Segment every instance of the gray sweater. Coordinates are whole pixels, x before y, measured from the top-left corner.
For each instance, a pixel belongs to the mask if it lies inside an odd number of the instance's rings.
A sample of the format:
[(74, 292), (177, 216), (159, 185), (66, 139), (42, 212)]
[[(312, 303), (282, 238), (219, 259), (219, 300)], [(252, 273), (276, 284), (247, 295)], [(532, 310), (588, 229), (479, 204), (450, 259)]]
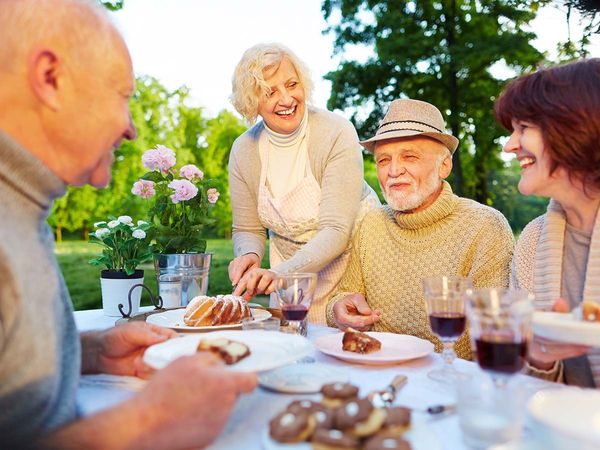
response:
[(66, 185), (35, 158), (0, 131), (0, 379), (0, 448), (24, 448), (29, 441), (54, 428), (74, 419), (76, 415), (75, 399), (80, 367), (80, 343), (68, 292), (54, 256), (53, 234), (46, 222), (53, 200), (66, 193)]
[[(290, 259), (273, 268), (280, 273), (295, 271), (317, 272), (346, 250), (348, 246), (361, 199), (365, 198), (372, 191), (363, 180), (363, 160), (356, 132), (351, 123), (342, 117), (327, 111), (309, 107), (308, 117), (309, 137), (308, 148), (311, 170), (320, 186), (322, 195), (319, 212), (318, 233)], [(261, 166), (258, 148), (259, 137), (264, 127), (262, 120), (235, 140), (229, 162), (229, 185), (233, 216), (233, 244), (236, 257), (251, 252), (258, 254), (262, 260), (266, 238), (266, 230), (259, 218), (257, 205)]]

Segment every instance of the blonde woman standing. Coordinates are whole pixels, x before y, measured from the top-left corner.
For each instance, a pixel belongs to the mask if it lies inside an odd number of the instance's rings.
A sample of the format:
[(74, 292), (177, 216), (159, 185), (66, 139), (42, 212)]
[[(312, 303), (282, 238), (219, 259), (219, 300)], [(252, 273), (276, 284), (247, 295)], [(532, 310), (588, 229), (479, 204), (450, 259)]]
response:
[[(363, 161), (357, 134), (351, 123), (336, 114), (308, 106), (312, 88), (307, 68), (290, 50), (279, 44), (259, 44), (247, 50), (238, 64), (233, 77), (232, 105), (250, 123), (254, 123), (259, 115), (263, 119), (234, 141), (229, 162), (229, 183), (233, 215), (233, 240), (235, 257), (229, 266), (229, 276), (235, 286), (234, 293), (248, 298), (261, 293), (272, 294), (276, 274), (292, 272), (318, 272), (319, 277), (316, 294), (308, 318), (312, 322), (325, 324), (325, 305), (344, 272), (349, 254), (349, 246), (355, 225), (371, 206), (379, 205), (376, 194), (363, 180)], [(270, 269), (261, 269), (260, 265), (264, 252), (267, 232), (270, 240)]]

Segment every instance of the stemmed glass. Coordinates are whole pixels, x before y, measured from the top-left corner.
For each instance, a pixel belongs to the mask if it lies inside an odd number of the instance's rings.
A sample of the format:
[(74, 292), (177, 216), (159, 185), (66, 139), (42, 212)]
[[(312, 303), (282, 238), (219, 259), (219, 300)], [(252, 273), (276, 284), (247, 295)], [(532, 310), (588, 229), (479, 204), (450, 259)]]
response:
[(287, 320), (292, 333), (306, 336), (307, 332), (305, 322), (315, 291), (317, 283), (317, 273), (291, 273), (278, 276), (275, 281), (276, 294), (281, 308), (283, 317)]
[(490, 374), (496, 386), (500, 388), (505, 387), (511, 376), (518, 372), (523, 368), (532, 334), (533, 296), (526, 291), (522, 290), (492, 289), (476, 289), (467, 292), (468, 304), (468, 312), (470, 323), (470, 335), (476, 351), (477, 362), (482, 369)]
[(456, 358), (454, 347), (456, 341), (464, 331), (466, 323), (466, 311), (464, 297), (465, 292), (471, 287), (470, 279), (458, 276), (438, 276), (423, 279), (423, 289), (431, 330), (442, 342), (444, 347), (442, 356), (445, 363), (443, 368), (430, 371), (427, 376), (437, 381), (452, 383), (468, 376), (454, 369), (453, 362)]

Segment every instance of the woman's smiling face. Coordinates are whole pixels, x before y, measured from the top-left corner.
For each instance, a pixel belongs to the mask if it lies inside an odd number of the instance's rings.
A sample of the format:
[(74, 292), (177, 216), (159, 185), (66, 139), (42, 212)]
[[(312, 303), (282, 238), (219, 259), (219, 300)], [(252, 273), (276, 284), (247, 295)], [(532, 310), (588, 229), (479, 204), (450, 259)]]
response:
[(297, 72), (289, 59), (285, 56), (278, 66), (264, 71), (264, 75), (265, 81), (270, 88), (270, 94), (266, 96), (260, 96), (258, 107), (258, 113), (263, 119), (267, 126), (275, 132), (283, 134), (291, 134), (298, 128), (304, 116), (306, 107), (305, 98), (305, 92)]

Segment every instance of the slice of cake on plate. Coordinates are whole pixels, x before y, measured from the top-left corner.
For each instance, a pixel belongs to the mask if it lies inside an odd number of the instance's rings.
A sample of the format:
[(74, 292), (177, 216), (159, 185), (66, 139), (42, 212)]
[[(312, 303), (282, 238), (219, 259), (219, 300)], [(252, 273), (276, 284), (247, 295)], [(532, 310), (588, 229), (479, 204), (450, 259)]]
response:
[(367, 334), (348, 327), (343, 336), (342, 347), (344, 351), (349, 351), (357, 353), (366, 354), (376, 352), (381, 349), (381, 342), (375, 338), (370, 336)]

